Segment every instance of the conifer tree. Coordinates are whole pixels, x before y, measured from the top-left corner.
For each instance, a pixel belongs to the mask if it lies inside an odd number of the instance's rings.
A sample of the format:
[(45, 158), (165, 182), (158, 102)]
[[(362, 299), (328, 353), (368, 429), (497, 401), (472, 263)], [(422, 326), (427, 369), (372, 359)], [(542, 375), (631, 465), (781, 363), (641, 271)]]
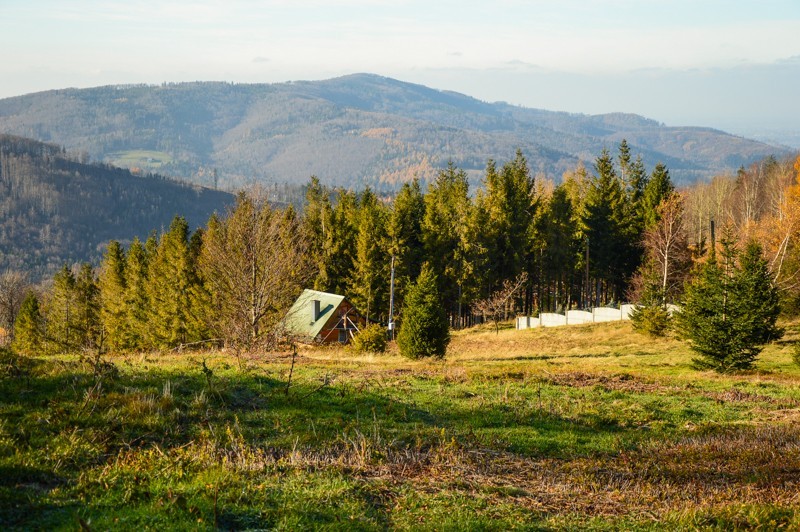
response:
[(310, 183), (306, 186), (305, 201), (302, 214), (301, 227), (308, 242), (310, 259), (315, 266), (315, 279), (314, 284), (322, 290), (325, 280), (317, 280), (324, 268), (324, 250), (328, 233), (332, 228), (328, 225), (332, 220), (332, 207), (330, 201), (330, 192), (327, 188), (322, 186), (317, 176), (311, 176)]
[(315, 289), (340, 294), (345, 294), (349, 292), (354, 261), (355, 238), (357, 227), (357, 199), (354, 193), (340, 189), (337, 195), (335, 208), (325, 211), (324, 222), (326, 228), (321, 255), (318, 265), (319, 273), (315, 282)]
[(672, 184), (668, 169), (663, 163), (659, 163), (655, 167), (647, 184), (644, 190), (642, 201), (642, 216), (645, 228), (651, 227), (657, 223), (659, 215), (658, 208), (662, 201), (666, 199), (674, 193), (674, 185)]
[(488, 240), (495, 243), (489, 251), (491, 262), (491, 292), (499, 289), (503, 282), (514, 278), (525, 269), (528, 262), (536, 204), (535, 197), (535, 180), (530, 174), (527, 162), (521, 151), (517, 150), (515, 159), (505, 164), (498, 175), (494, 168), (492, 160), (487, 167), (485, 182), (486, 194), (484, 207), (488, 214), (488, 225), (486, 229), (489, 233)]
[(386, 249), (387, 245), (386, 222), (387, 214), (383, 205), (379, 203), (373, 192), (368, 187), (362, 194), (359, 202), (354, 262), (351, 276), (349, 296), (356, 307), (367, 316), (368, 321), (373, 317), (384, 317), (388, 314), (389, 266)]
[(33, 356), (39, 353), (42, 346), (44, 337), (43, 324), (43, 318), (40, 311), (39, 301), (36, 295), (33, 291), (29, 290), (22, 303), (14, 325), (14, 339), (12, 345), (12, 349), (19, 353), (29, 356)]
[(720, 261), (714, 254), (701, 268), (695, 279), (687, 286), (682, 310), (675, 315), (676, 322), (684, 337), (688, 338), (691, 349), (699, 355), (694, 361), (697, 368), (727, 372), (751, 368), (764, 344), (780, 337), (783, 332), (775, 326), (779, 310), (778, 292), (769, 274), (766, 261), (758, 244), (753, 242), (749, 243), (740, 261), (736, 263), (738, 252), (727, 234), (721, 241)]
[(587, 195), (583, 217), (584, 232), (589, 242), (589, 257), (590, 270), (595, 281), (594, 292), (594, 304), (605, 302), (610, 298), (619, 300), (623, 292), (626, 276), (626, 268), (631, 246), (626, 234), (625, 204), (621, 184), (608, 151), (604, 149), (594, 164), (598, 175), (593, 179)]
[(420, 186), (419, 179), (415, 178), (411, 183), (404, 183), (393, 203), (387, 227), (387, 234), (390, 242), (389, 247), (389, 254), (394, 257), (395, 275), (395, 312), (397, 313), (402, 306), (407, 287), (418, 277), (423, 260), (422, 225), (425, 210), (424, 199)]
[(188, 292), (189, 306), (187, 310), (187, 338), (191, 341), (199, 341), (209, 338), (213, 318), (212, 299), (206, 279), (199, 265), (199, 258), (202, 252), (205, 232), (202, 228), (198, 228), (190, 237), (188, 248), (189, 252), (188, 263), (189, 273)]
[(45, 309), (46, 325), (46, 339), (48, 346), (48, 351), (57, 352), (70, 352), (78, 347), (78, 335), (76, 331), (77, 313), (76, 304), (75, 277), (70, 268), (65, 265), (54, 276), (50, 296)]
[(403, 355), (410, 358), (439, 357), (444, 357), (450, 338), (447, 316), (442, 304), (434, 271), (429, 265), (424, 264), (417, 282), (411, 286), (407, 294), (402, 315), (403, 318), (397, 341)]
[(124, 349), (143, 349), (149, 346), (146, 342), (148, 337), (147, 331), (149, 302), (147, 292), (148, 281), (147, 276), (148, 268), (145, 247), (137, 237), (131, 244), (127, 253), (125, 269), (126, 278), (124, 298), (125, 314), (124, 337), (122, 343)]
[(100, 316), (100, 303), (99, 290), (94, 270), (91, 264), (83, 263), (75, 280), (75, 327), (78, 337), (78, 346), (87, 349), (103, 349), (104, 335), (101, 325)]
[(109, 349), (116, 350), (124, 349), (127, 335), (128, 308), (125, 299), (126, 286), (125, 257), (124, 252), (119, 242), (112, 240), (109, 244), (102, 264), (98, 281), (100, 300), (100, 316), (106, 339), (106, 344)]
[(190, 304), (189, 294), (190, 282), (189, 239), (188, 224), (184, 218), (177, 216), (173, 220), (167, 233), (162, 234), (156, 251), (149, 257), (147, 290), (150, 309), (148, 317), (148, 331), (154, 347), (167, 348), (174, 347), (188, 341), (188, 332), (187, 315)]
[(464, 303), (463, 295), (466, 287), (473, 275), (473, 269), (469, 259), (469, 226), (463, 222), (470, 219), (472, 206), (468, 194), (469, 187), (466, 173), (450, 162), (447, 168), (440, 171), (436, 178), (429, 186), (425, 199), (425, 212), (422, 227), (425, 256), (433, 271), (445, 306), (451, 316), (457, 316)]

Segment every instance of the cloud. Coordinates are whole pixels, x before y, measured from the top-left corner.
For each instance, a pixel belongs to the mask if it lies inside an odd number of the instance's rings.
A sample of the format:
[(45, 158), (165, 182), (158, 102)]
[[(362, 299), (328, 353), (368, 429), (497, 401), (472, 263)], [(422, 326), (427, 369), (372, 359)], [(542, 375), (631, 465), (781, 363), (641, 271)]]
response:
[(257, 56), (252, 59), (253, 64), (254, 63), (266, 63), (271, 61), (270, 58), (262, 56)]

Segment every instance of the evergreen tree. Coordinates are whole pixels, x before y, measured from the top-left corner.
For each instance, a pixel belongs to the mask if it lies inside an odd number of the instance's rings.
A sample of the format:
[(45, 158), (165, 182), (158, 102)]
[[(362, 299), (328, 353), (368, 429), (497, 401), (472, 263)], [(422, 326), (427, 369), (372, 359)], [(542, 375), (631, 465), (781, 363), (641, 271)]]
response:
[(98, 283), (100, 294), (100, 316), (106, 339), (106, 345), (113, 350), (119, 350), (124, 348), (127, 335), (128, 308), (125, 299), (126, 286), (125, 259), (124, 252), (119, 242), (112, 240), (109, 244), (101, 268)]
[(315, 282), (315, 289), (338, 294), (345, 294), (349, 292), (354, 264), (354, 254), (358, 217), (357, 199), (354, 193), (340, 189), (337, 195), (335, 208), (324, 211), (325, 216), (323, 218), (325, 227), (324, 240), (318, 267), (319, 273)]
[(368, 320), (372, 317), (384, 317), (388, 314), (389, 278), (387, 254), (386, 213), (385, 209), (368, 187), (361, 195), (359, 203), (354, 263), (351, 276), (349, 296), (356, 307), (366, 314)]
[(317, 279), (325, 269), (323, 264), (325, 256), (324, 251), (328, 233), (332, 229), (329, 225), (332, 219), (332, 207), (330, 201), (330, 192), (327, 188), (322, 186), (317, 176), (312, 176), (309, 183), (306, 187), (305, 200), (302, 216), (301, 226), (308, 243), (310, 259), (315, 266), (315, 285), (321, 289), (325, 281)]
[(53, 285), (50, 292), (45, 311), (46, 323), (46, 340), (48, 344), (48, 351), (57, 352), (70, 352), (78, 347), (78, 335), (76, 331), (77, 314), (76, 305), (75, 277), (70, 268), (65, 265), (56, 274), (53, 279)]
[(78, 346), (87, 349), (103, 349), (104, 335), (101, 325), (100, 316), (100, 304), (99, 289), (93, 267), (87, 263), (83, 263), (75, 280), (75, 329), (77, 333)]
[(170, 348), (189, 341), (187, 315), (190, 306), (189, 291), (191, 278), (189, 254), (189, 235), (188, 224), (184, 218), (176, 216), (171, 223), (169, 231), (161, 236), (157, 249), (148, 262), (148, 283), (147, 288), (150, 311), (148, 317), (148, 331), (153, 347)]
[(488, 224), (489, 239), (494, 245), (489, 249), (490, 265), (490, 290), (494, 291), (500, 288), (503, 282), (515, 278), (527, 265), (536, 206), (535, 195), (535, 180), (531, 175), (525, 158), (519, 149), (515, 159), (505, 164), (499, 173), (495, 172), (494, 164), (491, 160), (487, 167), (485, 182), (486, 194), (484, 207), (488, 214)]
[(402, 315), (403, 319), (397, 341), (403, 355), (410, 358), (437, 357), (444, 357), (450, 338), (447, 317), (440, 298), (435, 273), (429, 265), (425, 264), (422, 268), (420, 275), (415, 284), (411, 286), (407, 294), (405, 304)]
[(425, 196), (425, 214), (422, 225), (425, 256), (433, 271), (446, 308), (453, 317), (460, 315), (464, 301), (463, 296), (466, 286), (472, 278), (473, 270), (469, 258), (469, 225), (463, 222), (470, 219), (472, 206), (468, 194), (469, 187), (466, 173), (450, 162), (447, 168), (440, 171), (436, 178), (429, 186), (428, 192)]
[(129, 248), (126, 259), (125, 271), (126, 277), (124, 298), (125, 314), (124, 337), (122, 343), (123, 349), (141, 349), (148, 347), (146, 343), (148, 336), (147, 331), (149, 302), (147, 292), (148, 280), (147, 276), (148, 268), (145, 247), (138, 238), (135, 238)]
[(594, 289), (594, 305), (611, 299), (620, 300), (624, 288), (632, 244), (628, 239), (626, 233), (625, 203), (621, 184), (608, 151), (604, 149), (595, 164), (597, 176), (593, 179), (587, 195), (583, 218), (584, 231), (589, 243), (589, 257), (590, 271), (594, 280), (595, 287), (589, 287), (590, 292)]
[(402, 307), (407, 287), (418, 277), (423, 260), (422, 225), (425, 210), (424, 197), (421, 191), (419, 180), (415, 178), (411, 183), (404, 183), (393, 203), (387, 229), (388, 237), (390, 241), (389, 254), (394, 257), (395, 277), (395, 313)]
[(666, 295), (663, 287), (660, 273), (652, 261), (646, 260), (640, 269), (637, 280), (639, 285), (638, 290), (637, 304), (630, 316), (634, 329), (656, 337), (665, 335), (670, 326), (671, 318), (666, 305)]
[(672, 184), (668, 169), (663, 163), (659, 163), (655, 167), (647, 184), (644, 190), (642, 201), (642, 216), (645, 228), (651, 227), (657, 223), (658, 219), (658, 206), (674, 193), (674, 185)]
[(721, 261), (714, 255), (701, 268), (695, 279), (687, 286), (683, 307), (676, 315), (676, 322), (683, 335), (689, 340), (690, 346), (699, 356), (694, 362), (698, 368), (726, 372), (751, 368), (764, 344), (780, 337), (783, 332), (775, 326), (779, 310), (778, 293), (769, 273), (760, 245), (750, 242), (737, 266), (737, 250), (728, 236), (722, 239)]
[(187, 338), (191, 341), (199, 341), (210, 337), (211, 325), (213, 318), (213, 313), (211, 297), (207, 281), (199, 266), (199, 258), (202, 251), (205, 231), (200, 228), (191, 235), (189, 242), (189, 255), (188, 260), (189, 274), (188, 291), (189, 307), (187, 311)]
[(43, 318), (40, 311), (39, 301), (37, 295), (32, 291), (29, 290), (22, 303), (14, 325), (14, 339), (12, 344), (12, 348), (19, 353), (29, 356), (33, 356), (39, 353), (44, 339), (43, 322)]
[(569, 308), (572, 280), (576, 273), (574, 267), (577, 258), (581, 253), (581, 247), (575, 229), (573, 208), (565, 186), (561, 185), (556, 188), (536, 220), (536, 237), (534, 241), (539, 250), (540, 269), (539, 274), (539, 300), (542, 308), (555, 310), (559, 306), (563, 309)]

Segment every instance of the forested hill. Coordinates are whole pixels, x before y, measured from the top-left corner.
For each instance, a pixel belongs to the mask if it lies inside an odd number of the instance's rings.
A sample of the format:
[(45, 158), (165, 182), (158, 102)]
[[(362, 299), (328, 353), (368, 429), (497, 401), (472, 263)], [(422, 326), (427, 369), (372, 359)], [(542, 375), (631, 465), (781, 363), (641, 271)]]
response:
[(188, 179), (200, 184), (233, 187), (252, 180), (279, 183), (305, 183), (313, 173), (325, 184), (390, 188), (416, 175), (428, 179), (451, 160), (477, 182), (489, 158), (501, 161), (511, 159), (518, 147), (527, 155), (532, 170), (556, 179), (580, 160), (592, 162), (602, 148), (614, 146), (625, 137), (634, 153), (641, 153), (649, 168), (663, 161), (679, 183), (737, 168), (767, 155), (783, 153), (781, 149), (707, 128), (672, 127), (632, 114), (581, 115), (524, 108), (501, 103), (486, 103), (467, 96), (367, 74), (359, 74), (324, 81), (275, 84), (233, 84), (210, 82), (56, 90), (0, 100), (0, 131), (51, 142), (88, 154), (92, 159)]
[(168, 227), (175, 214), (184, 216), (192, 229), (204, 225), (214, 211), (221, 211), (234, 200), (230, 194), (157, 177), (138, 177), (127, 170), (99, 164), (85, 164), (68, 154), (60, 147), (14, 136), (0, 135), (0, 265), (0, 271), (10, 268), (28, 271), (35, 279), (50, 273), (65, 263), (98, 260), (110, 238), (125, 241), (139, 235), (143, 240), (152, 231)]

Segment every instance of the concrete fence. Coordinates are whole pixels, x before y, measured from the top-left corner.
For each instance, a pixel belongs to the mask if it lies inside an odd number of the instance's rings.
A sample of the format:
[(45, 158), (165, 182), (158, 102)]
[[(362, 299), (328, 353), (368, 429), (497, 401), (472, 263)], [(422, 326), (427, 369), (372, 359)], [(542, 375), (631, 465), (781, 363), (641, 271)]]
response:
[[(595, 307), (591, 311), (571, 310), (567, 311), (566, 314), (550, 313), (540, 313), (540, 315), (535, 317), (525, 316), (516, 318), (516, 326), (517, 330), (532, 328), (583, 324), (630, 320), (630, 316), (636, 305), (632, 304), (622, 304), (620, 308), (604, 307)], [(671, 304), (666, 306), (670, 315), (679, 308)]]

